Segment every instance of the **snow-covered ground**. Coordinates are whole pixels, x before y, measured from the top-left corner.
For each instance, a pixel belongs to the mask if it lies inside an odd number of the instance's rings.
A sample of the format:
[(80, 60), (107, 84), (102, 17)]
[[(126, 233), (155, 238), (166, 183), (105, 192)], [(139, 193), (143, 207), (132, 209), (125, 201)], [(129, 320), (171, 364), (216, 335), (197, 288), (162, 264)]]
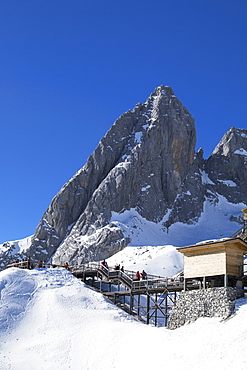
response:
[(124, 267), (125, 270), (136, 271), (138, 270), (141, 271), (144, 269), (147, 273), (154, 275), (165, 277), (170, 277), (174, 275), (183, 268), (183, 255), (177, 251), (176, 247), (169, 245), (164, 246), (154, 246), (132, 247), (127, 247), (123, 250), (117, 253), (111, 257), (107, 259), (109, 266), (115, 266), (117, 263)]
[[(115, 306), (100, 294), (96, 292), (77, 279), (65, 269), (49, 269), (21, 270), (13, 267), (0, 273), (0, 370), (63, 370), (71, 369), (75, 370), (134, 369), (170, 369), (199, 370), (206, 369), (229, 370), (234, 369), (247, 370), (247, 358), (245, 352), (247, 341), (247, 299), (238, 300), (236, 315), (224, 322), (217, 318), (201, 318), (194, 323), (172, 331), (142, 324)], [(177, 253), (172, 246), (155, 249), (151, 248), (126, 250), (116, 256), (116, 261), (124, 264), (126, 268), (135, 267), (144, 265), (148, 272), (156, 266), (157, 274), (169, 265), (177, 265), (174, 271), (180, 267)], [(134, 259), (139, 259), (138, 263)]]

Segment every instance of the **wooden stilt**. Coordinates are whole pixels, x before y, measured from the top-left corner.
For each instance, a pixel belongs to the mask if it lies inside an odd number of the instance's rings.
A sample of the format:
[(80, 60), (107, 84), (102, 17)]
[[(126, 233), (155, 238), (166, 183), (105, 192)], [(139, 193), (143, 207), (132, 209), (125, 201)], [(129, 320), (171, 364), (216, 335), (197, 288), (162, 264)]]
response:
[(140, 315), (140, 293), (138, 296), (138, 304), (137, 313), (139, 317)]
[(157, 301), (157, 292), (155, 295), (155, 323), (154, 323), (156, 327), (157, 325), (157, 318), (158, 314), (157, 310), (158, 312)]
[(225, 288), (228, 287), (228, 276), (226, 273), (224, 276), (224, 286)]
[(149, 324), (150, 314), (150, 297), (148, 293), (147, 296), (147, 314), (146, 323)]

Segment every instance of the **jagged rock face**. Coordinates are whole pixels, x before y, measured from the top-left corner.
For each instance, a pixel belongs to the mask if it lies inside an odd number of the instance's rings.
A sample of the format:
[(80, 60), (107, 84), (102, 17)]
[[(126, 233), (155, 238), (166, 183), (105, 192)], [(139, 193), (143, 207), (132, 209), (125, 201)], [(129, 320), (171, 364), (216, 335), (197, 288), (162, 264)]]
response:
[[(187, 110), (176, 97), (170, 87), (159, 86), (147, 100), (145, 104), (137, 104), (134, 109), (123, 114), (114, 124), (100, 142), (94, 153), (90, 156), (86, 164), (61, 190), (53, 200), (37, 228), (30, 251), (36, 257), (50, 256), (57, 250), (55, 261), (59, 262), (63, 259), (78, 259), (87, 260), (104, 258), (121, 249), (128, 244), (129, 239), (124, 237), (123, 232), (113, 224), (109, 223), (113, 211), (118, 213), (133, 208), (137, 209), (139, 214), (148, 220), (155, 222), (160, 221), (177, 196), (177, 192), (186, 177), (194, 158), (194, 151), (196, 136), (194, 120)], [(60, 244), (65, 237), (64, 243)]]
[[(220, 211), (226, 219), (235, 222), (239, 222), (241, 208), (247, 207), (247, 130), (230, 128), (207, 161), (203, 159), (203, 151), (194, 152), (196, 137), (194, 120), (187, 110), (176, 97), (170, 87), (159, 86), (144, 104), (138, 103), (133, 110), (125, 113), (119, 117), (103, 138), (84, 166), (68, 181), (54, 198), (37, 227), (30, 248), (21, 256), (30, 256), (36, 260), (48, 260), (52, 257), (53, 263), (62, 264), (67, 261), (72, 264), (107, 258), (122, 249), (127, 245), (162, 245), (167, 244), (180, 245), (193, 244), (204, 239), (222, 237), (218, 220)], [(151, 239), (147, 239), (144, 232), (152, 225)], [(212, 217), (212, 209), (214, 219), (211, 223), (204, 220)]]
[(247, 187), (247, 131), (243, 129), (237, 129), (232, 127), (223, 137), (219, 144), (216, 147), (207, 162), (205, 168), (210, 178), (217, 188), (217, 193), (222, 194), (232, 203), (246, 203)]
[(205, 199), (206, 190), (208, 185), (204, 184), (202, 176), (204, 166), (205, 162), (203, 158), (203, 153), (201, 149), (199, 152), (195, 154), (195, 158), (193, 163), (190, 168), (184, 181), (178, 189), (177, 196), (172, 205), (169, 215), (168, 219), (164, 222), (164, 226), (169, 230), (169, 227), (173, 224), (179, 222), (190, 224), (195, 224), (198, 220), (202, 212)]
[[(220, 196), (222, 196), (229, 202), (233, 204), (239, 204), (239, 210), (246, 204), (247, 200), (247, 131), (243, 129), (237, 129), (232, 127), (224, 136), (211, 155), (208, 160), (204, 160), (202, 149), (197, 153), (193, 164), (185, 180), (179, 189), (177, 198), (173, 204), (170, 216), (164, 224), (168, 227), (177, 222), (185, 222), (188, 224), (196, 224), (201, 216), (206, 201), (212, 204), (216, 207), (222, 208), (222, 213), (225, 209), (220, 205), (218, 206)], [(236, 216), (232, 215), (230, 217), (232, 221), (241, 222), (241, 215)], [(211, 236), (216, 238), (216, 235)]]

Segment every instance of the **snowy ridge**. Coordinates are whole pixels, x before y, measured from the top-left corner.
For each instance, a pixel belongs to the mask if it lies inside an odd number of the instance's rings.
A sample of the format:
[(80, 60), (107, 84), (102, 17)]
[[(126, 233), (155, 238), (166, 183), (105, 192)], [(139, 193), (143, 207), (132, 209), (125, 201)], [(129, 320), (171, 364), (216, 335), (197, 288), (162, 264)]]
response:
[(171, 245), (164, 246), (156, 246), (134, 247), (127, 247), (123, 250), (117, 253), (113, 256), (107, 259), (109, 266), (114, 266), (118, 264), (122, 265), (126, 269), (132, 271), (142, 271), (143, 269), (150, 274), (165, 277), (170, 277), (175, 275), (179, 271), (183, 268), (183, 255), (177, 251), (175, 247)]
[[(247, 206), (243, 203), (234, 204), (229, 202), (225, 197), (218, 195), (218, 202), (216, 206), (210, 197), (205, 200), (203, 207), (203, 212), (197, 223), (189, 224), (179, 222), (172, 224), (168, 230), (164, 227), (164, 223), (169, 216), (169, 213), (158, 223), (151, 222), (141, 217), (135, 209), (132, 209), (119, 214), (112, 211), (111, 223), (121, 228), (125, 236), (131, 238), (130, 246), (143, 246), (148, 245), (153, 246), (169, 244), (175, 245), (179, 247), (191, 244), (195, 244), (198, 240), (203, 240), (215, 238), (228, 237), (239, 229), (240, 214), (240, 210)], [(234, 186), (229, 181), (228, 186)], [(235, 221), (231, 220), (235, 216)]]
[[(7, 370), (48, 370), (52, 369), (115, 370), (136, 369), (136, 363), (133, 359), (138, 355), (138, 368), (145, 370), (150, 370), (154, 365), (155, 357), (155, 370), (162, 370), (168, 368), (189, 370), (232, 369), (245, 370), (247, 366), (245, 351), (240, 351), (239, 348), (245, 348), (247, 327), (247, 304), (246, 299), (241, 299), (237, 302), (235, 315), (225, 322), (221, 322), (220, 318), (200, 318), (194, 323), (172, 331), (163, 327), (159, 328), (145, 325), (137, 321), (111, 303), (99, 293), (96, 292), (74, 277), (66, 269), (21, 270), (14, 268), (0, 272), (0, 307), (1, 317), (0, 336), (1, 344), (0, 369)], [(160, 253), (149, 247), (149, 251), (158, 271), (163, 262), (163, 257), (154, 259)], [(122, 262), (128, 267), (128, 260), (133, 259), (133, 255), (126, 254), (124, 259), (122, 254)], [(167, 263), (172, 265), (174, 261), (167, 256)], [(164, 353), (165, 347), (165, 356), (157, 356), (157, 353)], [(167, 251), (173, 248), (167, 246)]]

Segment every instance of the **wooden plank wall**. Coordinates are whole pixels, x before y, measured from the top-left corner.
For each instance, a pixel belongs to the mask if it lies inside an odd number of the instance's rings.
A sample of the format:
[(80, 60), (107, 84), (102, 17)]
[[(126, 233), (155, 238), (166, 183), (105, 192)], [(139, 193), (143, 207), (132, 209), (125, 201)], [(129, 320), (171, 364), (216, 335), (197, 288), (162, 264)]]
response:
[(224, 251), (220, 251), (216, 253), (208, 253), (197, 255), (184, 256), (184, 274), (185, 278), (191, 278), (216, 275), (221, 275), (226, 273), (226, 255)]
[(236, 247), (235, 246), (231, 246), (226, 249), (226, 273), (230, 275), (237, 276), (239, 276), (240, 272), (240, 266), (244, 265), (243, 264), (243, 252)]

